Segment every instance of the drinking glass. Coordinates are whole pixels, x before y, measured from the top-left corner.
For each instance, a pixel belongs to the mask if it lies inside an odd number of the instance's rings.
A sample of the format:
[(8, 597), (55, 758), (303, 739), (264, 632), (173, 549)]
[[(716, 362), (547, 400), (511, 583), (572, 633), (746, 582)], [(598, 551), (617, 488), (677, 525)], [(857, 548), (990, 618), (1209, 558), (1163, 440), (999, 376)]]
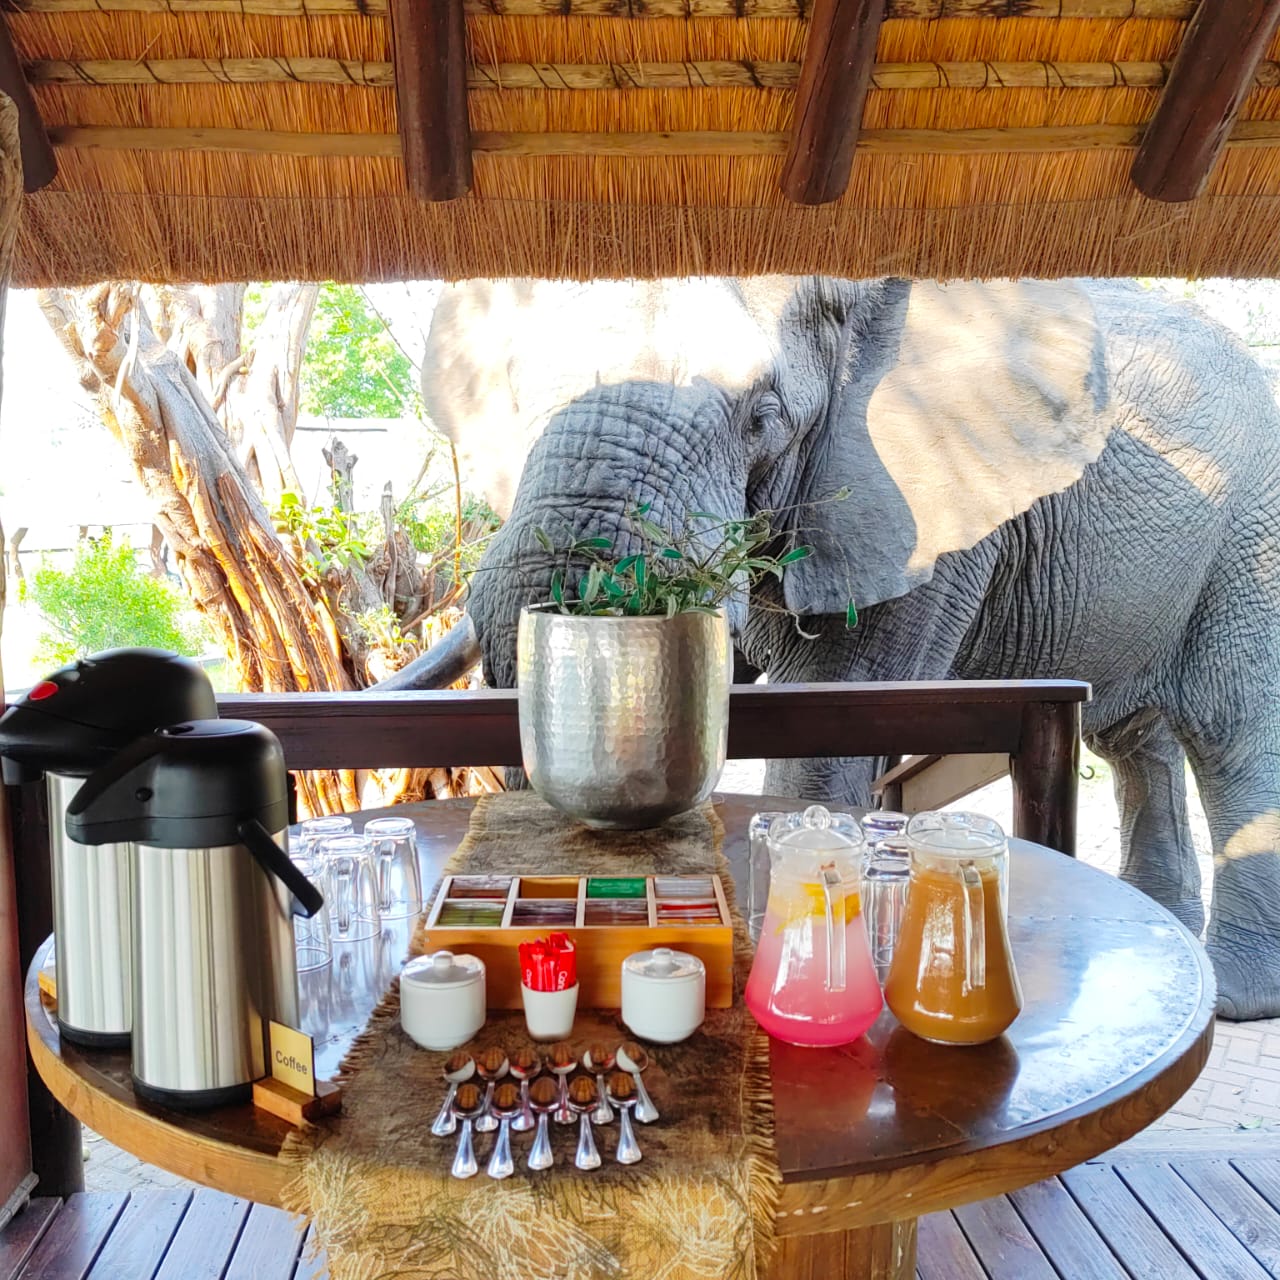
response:
[(300, 825), (298, 838), (291, 851), (294, 861), (316, 856), (318, 852), (318, 847), (325, 839), (351, 834), (353, 830), (353, 823), (350, 817), (343, 815), (329, 815), (306, 819)]
[(328, 900), (330, 893), (325, 863), (313, 854), (293, 857), (294, 864), (307, 878), (320, 889), (326, 901), (316, 913), (309, 917), (294, 916), (293, 920), (296, 951), (296, 966), (299, 973), (326, 967), (330, 964), (332, 956), (331, 931)]
[(352, 834), (327, 838), (318, 845), (319, 856), (325, 865), (325, 879), (329, 892), (330, 937), (333, 943), (344, 943), (379, 938), (381, 931), (380, 899), (377, 868), (372, 843), (365, 836)]
[(770, 853), (768, 842), (769, 829), (773, 821), (785, 815), (777, 811), (756, 813), (749, 823), (749, 855), (747, 897), (747, 922), (750, 939), (754, 943), (758, 941), (764, 918), (769, 894), (771, 870)]
[(388, 817), (367, 821), (364, 827), (364, 835), (371, 843), (376, 855), (380, 913), (383, 919), (398, 919), (418, 916), (423, 910), (422, 884), (416, 845), (416, 828), (411, 819)]
[(882, 985), (886, 979), (899, 931), (910, 878), (910, 847), (904, 835), (884, 837), (866, 850), (862, 872), (862, 907), (877, 976)]

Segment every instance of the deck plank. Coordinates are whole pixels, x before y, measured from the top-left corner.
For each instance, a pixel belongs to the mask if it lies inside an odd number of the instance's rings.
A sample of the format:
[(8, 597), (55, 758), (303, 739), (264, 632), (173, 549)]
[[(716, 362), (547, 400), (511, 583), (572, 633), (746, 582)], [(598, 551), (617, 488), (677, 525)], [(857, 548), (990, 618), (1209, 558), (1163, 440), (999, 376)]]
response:
[(1158, 1162), (1120, 1164), (1115, 1167), (1118, 1175), (1152, 1215), (1171, 1233), (1179, 1248), (1207, 1280), (1273, 1280), (1268, 1274), (1188, 1184), (1182, 1181), (1169, 1165)]
[(232, 1257), (251, 1206), (249, 1201), (205, 1188), (196, 1190), (154, 1280), (220, 1280)]
[(1087, 1277), (1091, 1280), (1128, 1280), (1127, 1274), (1105, 1241), (1059, 1181), (1054, 1177), (1010, 1193), (1009, 1197), (1041, 1249), (1061, 1275), (1069, 1277)]
[(1085, 1164), (1058, 1175), (1084, 1213), (1135, 1280), (1197, 1280), (1197, 1275), (1166, 1234), (1109, 1165)]
[(920, 1280), (987, 1280), (986, 1273), (952, 1213), (947, 1211), (925, 1215), (918, 1222), (917, 1270)]
[(293, 1280), (329, 1280), (329, 1273), (327, 1255), (324, 1251), (315, 1248), (314, 1227), (309, 1225), (305, 1236)]
[(307, 1230), (306, 1222), (280, 1209), (255, 1203), (251, 1209), (224, 1280), (293, 1280)]
[(991, 1280), (1058, 1280), (1058, 1276), (1006, 1196), (959, 1206), (953, 1211), (971, 1246), (980, 1259)]
[(70, 1197), (41, 1237), (20, 1275), (25, 1280), (83, 1280), (127, 1203), (128, 1195), (111, 1193), (76, 1193)]
[(191, 1193), (182, 1189), (134, 1192), (88, 1274), (91, 1280), (121, 1280), (124, 1276), (134, 1280), (149, 1280), (158, 1270), (191, 1200)]
[(1280, 1214), (1280, 1160), (1270, 1159), (1253, 1159), (1247, 1160), (1231, 1159), (1232, 1165), (1271, 1206)]
[(14, 1280), (63, 1204), (60, 1197), (34, 1198), (0, 1230), (0, 1280)]
[(1280, 1273), (1280, 1219), (1271, 1206), (1226, 1160), (1220, 1161), (1190, 1161), (1173, 1164), (1174, 1172), (1185, 1181), (1263, 1267), (1273, 1274)]

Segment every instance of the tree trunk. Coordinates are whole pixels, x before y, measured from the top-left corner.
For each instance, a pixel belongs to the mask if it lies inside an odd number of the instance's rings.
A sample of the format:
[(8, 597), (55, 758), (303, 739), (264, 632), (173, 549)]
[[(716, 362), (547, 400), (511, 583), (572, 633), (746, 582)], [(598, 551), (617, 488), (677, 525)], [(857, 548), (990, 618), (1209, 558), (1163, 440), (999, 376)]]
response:
[[(252, 484), (197, 379), (221, 377), (227, 366), (214, 373), (227, 348), (224, 331), (206, 315), (202, 328), (182, 291), (174, 291), (163, 312), (171, 334), (168, 348), (158, 338), (137, 287), (116, 283), (80, 290), (45, 290), (39, 296), (46, 317), (76, 362), (81, 383), (96, 398), (101, 417), (124, 448), (149, 499), (197, 609), (207, 618), (233, 663), (242, 689), (275, 692), (353, 689), (332, 612), (308, 592), (297, 563), (277, 535), (263, 500)], [(359, 798), (355, 774), (347, 772), (300, 777), (309, 809), (357, 808)], [(178, 329), (207, 339), (187, 349), (198, 353), (187, 361), (174, 348)]]

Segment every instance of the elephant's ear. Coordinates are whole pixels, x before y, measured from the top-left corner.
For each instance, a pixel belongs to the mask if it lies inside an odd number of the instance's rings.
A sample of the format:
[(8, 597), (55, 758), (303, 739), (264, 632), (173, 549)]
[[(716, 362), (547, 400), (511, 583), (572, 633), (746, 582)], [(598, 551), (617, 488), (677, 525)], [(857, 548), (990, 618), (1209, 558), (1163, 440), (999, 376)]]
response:
[(1000, 282), (986, 284), (890, 286), (866, 329), (851, 338), (850, 366), (825, 430), (811, 452), (804, 486), (813, 500), (848, 488), (845, 501), (817, 501), (797, 522), (815, 554), (790, 566), (785, 579), (785, 602), (798, 613), (842, 613), (851, 599), (860, 608), (899, 596), (931, 578), (939, 555), (973, 547), (1001, 524), (1027, 510), (1038, 498), (1068, 488), (1100, 454), (1108, 434), (1107, 375), (1102, 339), (1088, 293), (1074, 283)]

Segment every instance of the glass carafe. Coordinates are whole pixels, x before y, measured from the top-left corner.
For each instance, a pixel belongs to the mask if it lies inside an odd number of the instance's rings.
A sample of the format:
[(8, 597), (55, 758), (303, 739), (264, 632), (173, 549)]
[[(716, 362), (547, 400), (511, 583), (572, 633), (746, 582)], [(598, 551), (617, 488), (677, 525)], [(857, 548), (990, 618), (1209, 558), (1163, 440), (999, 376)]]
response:
[(1008, 853), (1004, 833), (996, 822), (973, 813), (932, 812), (916, 815), (907, 827), (911, 863), (909, 888), (885, 988), (885, 1001), (903, 1026), (926, 1040), (947, 1044), (980, 1044), (1000, 1037), (1021, 1010), (1022, 998), (1008, 937), (1007, 924)]
[(780, 815), (771, 824), (768, 840), (771, 860), (770, 888), (763, 923), (744, 997), (746, 1005), (764, 1031), (788, 1043), (805, 1046), (845, 1045), (861, 1036), (880, 1013), (882, 1001), (861, 916), (859, 890), (863, 842), (857, 819), (815, 805), (800, 813)]

